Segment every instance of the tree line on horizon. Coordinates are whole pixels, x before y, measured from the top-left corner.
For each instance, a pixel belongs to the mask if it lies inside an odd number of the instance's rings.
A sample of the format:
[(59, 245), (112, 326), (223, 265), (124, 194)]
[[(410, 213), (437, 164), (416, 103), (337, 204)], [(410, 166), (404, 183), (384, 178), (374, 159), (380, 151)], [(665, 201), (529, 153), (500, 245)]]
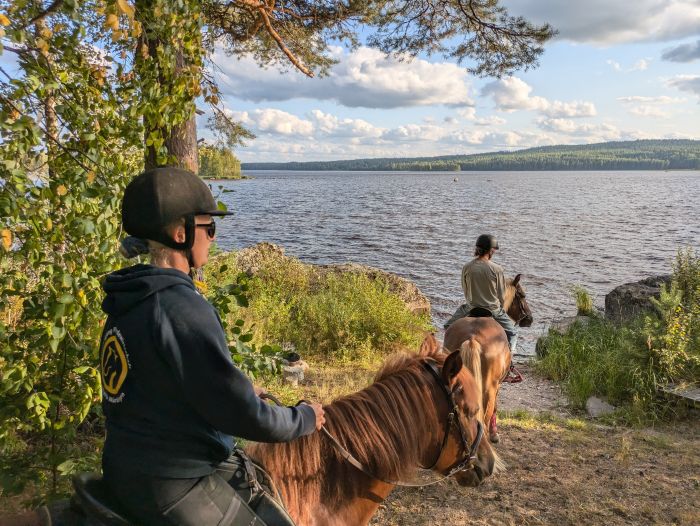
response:
[(645, 140), (641, 141), (613, 142), (585, 145), (537, 147), (513, 152), (498, 152), (481, 154), (415, 158), (387, 158), (307, 162), (271, 163), (242, 163), (243, 170), (267, 169), (288, 170), (310, 170), (314, 171), (333, 170), (364, 171), (500, 171), (526, 170), (530, 171), (547, 170), (657, 170), (700, 169), (700, 141), (688, 140)]

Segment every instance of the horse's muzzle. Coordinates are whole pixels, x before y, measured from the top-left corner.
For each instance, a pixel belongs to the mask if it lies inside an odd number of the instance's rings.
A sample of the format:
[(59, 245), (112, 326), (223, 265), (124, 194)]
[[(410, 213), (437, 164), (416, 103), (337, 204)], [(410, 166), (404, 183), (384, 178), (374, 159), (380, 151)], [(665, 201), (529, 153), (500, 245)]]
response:
[(534, 321), (532, 316), (527, 316), (521, 320), (519, 324), (520, 327), (530, 327)]

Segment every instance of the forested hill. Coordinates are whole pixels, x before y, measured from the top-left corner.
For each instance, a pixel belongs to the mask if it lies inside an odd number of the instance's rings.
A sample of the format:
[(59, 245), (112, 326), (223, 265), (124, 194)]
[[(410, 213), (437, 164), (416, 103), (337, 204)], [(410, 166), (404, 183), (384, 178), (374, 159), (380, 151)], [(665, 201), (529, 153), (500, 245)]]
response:
[(700, 169), (700, 140), (640, 140), (569, 146), (565, 145), (540, 147), (510, 152), (500, 152), (479, 154), (413, 158), (384, 158), (329, 161), (277, 163), (243, 163), (242, 168), (246, 170), (332, 170), (403, 171), (407, 170), (422, 171), (523, 170), (653, 170), (680, 169)]

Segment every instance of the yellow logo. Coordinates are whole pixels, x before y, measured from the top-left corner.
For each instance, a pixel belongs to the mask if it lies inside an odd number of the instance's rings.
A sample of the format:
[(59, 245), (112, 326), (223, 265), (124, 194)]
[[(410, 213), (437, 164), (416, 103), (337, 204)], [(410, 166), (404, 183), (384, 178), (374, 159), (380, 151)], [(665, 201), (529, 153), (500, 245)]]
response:
[(101, 366), (102, 382), (104, 390), (110, 395), (114, 396), (118, 394), (127, 376), (129, 365), (121, 336), (117, 330), (115, 335), (109, 330), (103, 343), (101, 351)]

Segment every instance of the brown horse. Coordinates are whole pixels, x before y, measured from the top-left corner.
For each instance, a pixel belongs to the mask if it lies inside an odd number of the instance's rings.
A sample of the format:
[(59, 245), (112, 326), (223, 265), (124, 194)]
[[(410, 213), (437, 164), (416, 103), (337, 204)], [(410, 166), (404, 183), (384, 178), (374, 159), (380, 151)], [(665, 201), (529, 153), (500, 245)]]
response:
[[(485, 478), (504, 466), (487, 441), (481, 439), (480, 389), (470, 370), (478, 370), (479, 362), (463, 367), (462, 353), (443, 354), (432, 335), (422, 345), (420, 353), (401, 353), (389, 358), (377, 375), (374, 383), (360, 392), (338, 399), (325, 407), (326, 428), (365, 469), (359, 469), (350, 464), (326, 434), (316, 433), (289, 443), (277, 444), (254, 444), (248, 448), (249, 455), (267, 469), (281, 493), (285, 506), (298, 526), (365, 526), (395, 485), (392, 481), (411, 479), (417, 467), (427, 466), (441, 475), (454, 475), (460, 485), (477, 486)], [(38, 526), (50, 524), (48, 509), (44, 509), (0, 521), (1, 526)], [(65, 505), (61, 516), (53, 516), (54, 523), (78, 525), (75, 515), (66, 516)]]
[[(482, 405), (484, 413), (484, 424), (488, 426), (489, 439), (493, 442), (498, 442), (496, 419), (496, 409), (497, 395), (502, 381), (507, 374), (512, 358), (506, 334), (501, 325), (492, 318), (486, 317), (466, 317), (453, 322), (445, 332), (443, 345), (447, 351), (462, 350), (465, 364), (473, 363), (475, 356), (480, 358), (483, 396)], [(503, 308), (516, 325), (529, 328), (533, 321), (530, 309), (526, 301), (525, 291), (520, 282), (521, 274), (517, 274), (513, 280), (507, 280), (506, 291)]]
[[(464, 458), (466, 448), (455, 427), (447, 424), (450, 402), (440, 381), (449, 389), (456, 403), (459, 425), (469, 437), (463, 437), (474, 445), (480, 415), (479, 390), (473, 376), (463, 364), (461, 353), (443, 354), (433, 340), (424, 343), (419, 354), (399, 354), (389, 359), (377, 375), (374, 383), (362, 391), (339, 399), (325, 407), (326, 427), (365, 468), (364, 472), (352, 466), (325, 435), (317, 433), (290, 443), (278, 444), (255, 444), (247, 450), (250, 456), (264, 466), (277, 483), (288, 511), (299, 526), (364, 526), (395, 486), (390, 481), (409, 479), (418, 466), (431, 466), (437, 473), (446, 474)], [(460, 485), (475, 486), (501, 466), (501, 462), (486, 440), (480, 442), (473, 467), (454, 474)], [(431, 375), (423, 364), (432, 360), (440, 370), (441, 380)]]

